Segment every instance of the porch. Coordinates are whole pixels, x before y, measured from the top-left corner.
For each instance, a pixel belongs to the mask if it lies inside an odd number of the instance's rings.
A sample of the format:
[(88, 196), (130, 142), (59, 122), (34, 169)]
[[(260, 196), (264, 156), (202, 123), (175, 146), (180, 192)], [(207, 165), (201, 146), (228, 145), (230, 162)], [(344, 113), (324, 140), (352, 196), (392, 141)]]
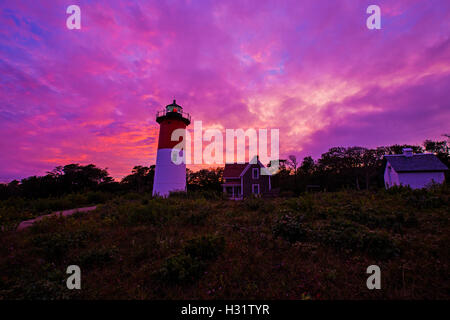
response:
[(243, 198), (241, 187), (241, 184), (235, 184), (225, 183), (227, 184), (222, 184), (223, 188), (223, 191), (226, 195), (228, 199), (237, 200), (242, 200)]

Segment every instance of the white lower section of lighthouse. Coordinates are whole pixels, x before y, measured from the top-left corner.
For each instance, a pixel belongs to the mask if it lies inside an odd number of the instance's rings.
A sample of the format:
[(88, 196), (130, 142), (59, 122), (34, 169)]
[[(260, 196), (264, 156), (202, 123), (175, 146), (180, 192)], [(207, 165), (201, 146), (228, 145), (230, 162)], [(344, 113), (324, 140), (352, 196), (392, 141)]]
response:
[(166, 148), (168, 149), (158, 149), (157, 154), (156, 164), (153, 188), (153, 195), (157, 195), (167, 197), (170, 192), (179, 191), (186, 191), (186, 163), (176, 164), (172, 161), (172, 149)]

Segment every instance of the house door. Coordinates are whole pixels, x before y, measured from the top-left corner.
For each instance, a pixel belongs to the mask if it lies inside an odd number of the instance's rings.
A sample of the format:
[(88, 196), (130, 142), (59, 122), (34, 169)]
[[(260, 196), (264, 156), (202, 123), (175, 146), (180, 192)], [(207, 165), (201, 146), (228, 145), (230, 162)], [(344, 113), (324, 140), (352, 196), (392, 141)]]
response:
[(260, 185), (258, 184), (252, 184), (252, 193), (255, 194), (259, 194), (260, 192)]

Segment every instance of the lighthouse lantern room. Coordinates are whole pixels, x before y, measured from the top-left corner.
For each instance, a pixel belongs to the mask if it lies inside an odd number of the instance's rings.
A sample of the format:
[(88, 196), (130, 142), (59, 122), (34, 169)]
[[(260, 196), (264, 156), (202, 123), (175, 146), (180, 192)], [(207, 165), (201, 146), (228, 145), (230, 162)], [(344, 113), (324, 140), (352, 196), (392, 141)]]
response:
[[(164, 110), (158, 111), (156, 115), (156, 121), (160, 124), (160, 128), (157, 155), (154, 181), (153, 188), (153, 195), (157, 195), (165, 197), (175, 191), (186, 191), (186, 166), (185, 162), (177, 164), (172, 160), (172, 152), (177, 151), (181, 156), (183, 151), (180, 147), (184, 142), (184, 135), (177, 140), (172, 141), (172, 133), (178, 129), (186, 130), (186, 127), (191, 123), (191, 118), (189, 114), (184, 112), (182, 107), (176, 104), (176, 100), (173, 100), (173, 103), (166, 106)], [(180, 148), (178, 151), (174, 148)]]

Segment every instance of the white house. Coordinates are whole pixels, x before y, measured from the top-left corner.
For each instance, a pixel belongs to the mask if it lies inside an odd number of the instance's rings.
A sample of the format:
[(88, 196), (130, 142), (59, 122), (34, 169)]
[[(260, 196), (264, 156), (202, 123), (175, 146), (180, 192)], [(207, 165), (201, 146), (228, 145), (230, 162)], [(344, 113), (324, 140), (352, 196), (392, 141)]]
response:
[(445, 177), (445, 171), (449, 169), (440, 161), (436, 155), (432, 154), (413, 154), (411, 147), (403, 149), (403, 154), (397, 155), (385, 155), (386, 162), (386, 166), (384, 174), (384, 178), (386, 189), (396, 185), (409, 186), (414, 189), (424, 188), (433, 183), (443, 184)]

